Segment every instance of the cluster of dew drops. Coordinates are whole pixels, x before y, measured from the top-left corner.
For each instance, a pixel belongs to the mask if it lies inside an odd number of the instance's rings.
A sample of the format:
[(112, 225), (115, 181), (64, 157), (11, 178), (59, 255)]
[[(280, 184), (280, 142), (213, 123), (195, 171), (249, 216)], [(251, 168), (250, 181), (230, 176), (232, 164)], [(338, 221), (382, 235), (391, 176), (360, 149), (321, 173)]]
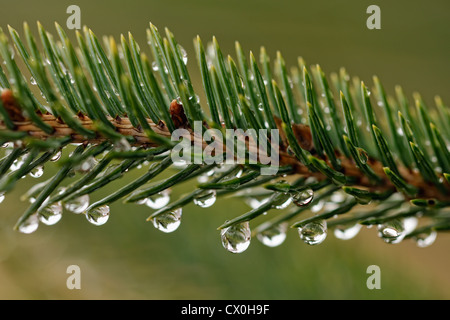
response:
[[(67, 201), (48, 204), (44, 201), (39, 212), (31, 215), (19, 227), (19, 232), (29, 234), (37, 230), (40, 222), (46, 225), (53, 225), (60, 221), (64, 209), (75, 214), (85, 214), (87, 220), (93, 225), (100, 226), (108, 221), (110, 213), (109, 205), (105, 205), (88, 210), (90, 200), (89, 195), (85, 194), (77, 198)], [(309, 210), (316, 214), (322, 210), (333, 210), (346, 201), (348, 195), (341, 191), (335, 192), (328, 201), (322, 200), (313, 203), (314, 195), (313, 189), (307, 188), (294, 193), (285, 193), (271, 208), (281, 210), (293, 204), (299, 207), (309, 206)], [(231, 253), (240, 253), (245, 251), (250, 245), (252, 234), (248, 221), (229, 226), (220, 230), (220, 236), (223, 247)], [(401, 242), (405, 236), (416, 228), (418, 221), (416, 217), (408, 217), (401, 219), (394, 219), (377, 225), (378, 236), (385, 242), (393, 244)], [(328, 231), (326, 220), (314, 220), (297, 228), (300, 239), (308, 245), (316, 245), (321, 243), (326, 239)], [(263, 244), (269, 247), (277, 247), (285, 241), (289, 227), (287, 222), (282, 222), (256, 234), (256, 238)], [(182, 208), (177, 208), (171, 211), (161, 213), (151, 219), (154, 227), (162, 232), (169, 233), (177, 230), (181, 223)], [(155, 210), (161, 209), (170, 203), (170, 188), (140, 201), (137, 203)], [(335, 238), (347, 240), (354, 238), (362, 228), (362, 224), (357, 223), (338, 225), (333, 228)], [(210, 208), (216, 201), (216, 190), (204, 190), (193, 199), (193, 203), (202, 208)], [(426, 247), (434, 243), (437, 235), (436, 231), (432, 230), (413, 237), (418, 247)], [(215, 169), (205, 173), (197, 178), (199, 183), (204, 183), (214, 176), (229, 169), (224, 164)], [(94, 157), (90, 157), (76, 167), (75, 171), (87, 173), (98, 163)], [(254, 210), (266, 202), (269, 198), (264, 198), (248, 196), (245, 202)], [(26, 154), (14, 161), (9, 170), (13, 171), (17, 170), (25, 163)], [(43, 166), (38, 166), (28, 174), (33, 178), (40, 178), (44, 172)], [(58, 161), (61, 157), (61, 150), (50, 161)], [(174, 167), (183, 168), (185, 163), (174, 163)], [(6, 143), (1, 147), (11, 150), (11, 143)], [(5, 199), (5, 195), (0, 192), (0, 204)], [(31, 203), (36, 200), (30, 196), (27, 200)], [(65, 192), (63, 186), (57, 192)]]

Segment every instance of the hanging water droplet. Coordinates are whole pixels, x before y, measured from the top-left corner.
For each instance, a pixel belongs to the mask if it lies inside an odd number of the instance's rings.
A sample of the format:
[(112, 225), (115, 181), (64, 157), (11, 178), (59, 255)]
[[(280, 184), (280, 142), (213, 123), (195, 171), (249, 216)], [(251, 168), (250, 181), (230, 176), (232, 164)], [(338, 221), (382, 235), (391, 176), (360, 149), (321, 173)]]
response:
[(79, 165), (75, 167), (75, 170), (79, 172), (86, 173), (90, 172), (97, 164), (97, 160), (93, 157), (91, 156), (92, 157), (88, 157), (84, 162)]
[(39, 223), (38, 213), (37, 215), (36, 213), (31, 215), (18, 227), (18, 231), (25, 234), (30, 234), (34, 232), (38, 229)]
[(163, 232), (168, 233), (175, 231), (180, 225), (181, 224), (182, 208), (179, 208), (175, 210), (170, 212), (166, 212), (159, 215), (151, 219), (155, 228)]
[(380, 224), (377, 226), (378, 232), (378, 236), (383, 239), (386, 243), (388, 243), (392, 244), (400, 242), (403, 238), (404, 229), (404, 225), (402, 221), (399, 219), (394, 219), (387, 221), (384, 223)]
[(33, 178), (40, 178), (44, 173), (44, 168), (41, 164), (40, 166), (37, 166), (30, 171), (29, 175)]
[(194, 204), (195, 204), (202, 208), (207, 208), (212, 206), (216, 201), (216, 191), (214, 190), (205, 190), (207, 191), (201, 193), (200, 195), (193, 199)]
[(291, 203), (293, 199), (292, 198), (289, 193), (282, 193), (280, 192), (273, 203), (273, 207), (277, 209), (284, 209), (288, 207)]
[(414, 231), (418, 224), (418, 220), (416, 217), (412, 216), (411, 217), (407, 217), (403, 219), (404, 231), (404, 235), (406, 235)]
[(4, 201), (5, 197), (5, 193), (4, 192), (0, 192), (0, 203), (2, 203)]
[(45, 207), (41, 210), (39, 212), (39, 221), (47, 225), (53, 225), (60, 221), (62, 217), (62, 206), (60, 202), (57, 202)]
[(347, 225), (337, 226), (334, 230), (334, 234), (337, 239), (344, 240), (348, 240), (354, 238), (359, 232), (362, 226), (362, 225), (358, 223), (354, 225)]
[(94, 225), (99, 226), (104, 224), (108, 221), (110, 213), (110, 209), (108, 205), (102, 205), (104, 206), (94, 208), (90, 210), (86, 213), (86, 217), (89, 222)]
[(309, 204), (310, 204), (314, 197), (314, 193), (312, 189), (311, 188), (307, 188), (299, 191), (295, 193), (292, 197), (293, 202), (298, 206), (305, 206)]
[(244, 251), (249, 247), (251, 239), (251, 231), (249, 226), (249, 222), (245, 222), (233, 225), (229, 227), (225, 228), (221, 230), (221, 239), (223, 247), (227, 250), (232, 253), (240, 253)]
[(80, 214), (84, 212), (88, 207), (89, 206), (90, 198), (88, 194), (86, 194), (77, 198), (69, 200), (64, 203), (64, 208), (69, 211), (76, 214)]
[(433, 244), (435, 241), (437, 237), (437, 231), (433, 230), (430, 229), (430, 230), (421, 233), (414, 236), (413, 239), (418, 247), (423, 248), (427, 247)]
[(318, 221), (313, 221), (302, 226), (298, 228), (299, 236), (305, 243), (310, 245), (314, 245), (322, 243), (325, 239), (327, 235), (327, 224), (325, 220), (316, 220)]
[(269, 247), (275, 247), (280, 245), (285, 241), (286, 237), (286, 232), (288, 227), (288, 223), (281, 223), (269, 229), (257, 234), (257, 238), (260, 242)]
[(159, 67), (156, 61), (153, 61), (152, 64), (152, 68), (154, 71), (158, 71), (159, 69)]
[(21, 168), (25, 161), (28, 155), (24, 155), (14, 160), (10, 167), (10, 171), (16, 171)]
[(184, 64), (186, 65), (188, 61), (188, 58), (186, 50), (180, 45), (178, 43), (178, 48), (180, 51), (182, 58)]
[(31, 85), (37, 85), (37, 83), (34, 77), (31, 77), (30, 80)]
[(170, 199), (170, 189), (165, 189), (157, 194), (149, 197), (150, 198), (146, 198), (145, 204), (149, 207), (153, 209), (160, 209), (167, 205), (169, 203)]
[(51, 158), (50, 157), (50, 161), (54, 162), (58, 161), (61, 157), (62, 156), (62, 152), (61, 150), (59, 151)]
[(322, 200), (321, 200), (316, 203), (310, 208), (311, 212), (316, 213), (322, 210), (324, 206), (325, 202)]

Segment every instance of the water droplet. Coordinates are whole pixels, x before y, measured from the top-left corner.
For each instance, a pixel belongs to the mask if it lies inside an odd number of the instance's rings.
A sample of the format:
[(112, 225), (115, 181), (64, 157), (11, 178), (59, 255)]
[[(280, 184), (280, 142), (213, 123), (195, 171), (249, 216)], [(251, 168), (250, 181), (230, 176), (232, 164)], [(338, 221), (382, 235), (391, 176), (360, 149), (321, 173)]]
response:
[(180, 225), (181, 224), (182, 208), (179, 208), (175, 210), (170, 212), (163, 213), (151, 219), (155, 228), (163, 232), (168, 233), (175, 231)]
[(10, 167), (10, 171), (16, 171), (21, 168), (25, 161), (28, 155), (24, 155), (14, 160), (14, 161)]
[(212, 206), (216, 201), (216, 191), (214, 190), (205, 190), (207, 191), (203, 192), (193, 200), (194, 204), (195, 204), (202, 208), (207, 208)]
[(314, 193), (312, 189), (311, 188), (307, 188), (299, 191), (292, 196), (292, 199), (294, 203), (298, 206), (305, 206), (309, 204), (310, 204), (314, 197)]
[(71, 212), (76, 214), (80, 214), (84, 212), (88, 207), (89, 206), (90, 198), (88, 194), (86, 194), (77, 198), (66, 201), (64, 204), (65, 209)]
[(395, 244), (393, 243), (398, 243), (403, 239), (404, 227), (402, 220), (398, 219), (393, 219), (381, 224), (380, 223), (377, 227), (378, 231), (378, 236), (383, 239), (386, 243)]
[(269, 229), (257, 234), (257, 238), (260, 242), (269, 247), (275, 247), (280, 245), (285, 241), (286, 237), (286, 232), (288, 227), (288, 223), (281, 223)]
[(34, 77), (31, 77), (30, 80), (31, 85), (37, 85), (37, 83)]
[(186, 65), (188, 61), (188, 58), (186, 50), (180, 45), (178, 43), (178, 48), (181, 54), (182, 58), (184, 64)]
[(291, 203), (293, 199), (292, 198), (289, 193), (279, 193), (274, 202), (273, 203), (273, 207), (277, 209), (284, 209), (288, 207)]
[(360, 163), (366, 164), (369, 158), (368, 155), (367, 151), (365, 151), (365, 150), (361, 148), (357, 148), (359, 159), (362, 162)]
[(158, 65), (156, 61), (153, 61), (152, 64), (152, 68), (154, 71), (158, 71), (159, 69)]
[(264, 108), (262, 103), (260, 103), (258, 104), (258, 108), (260, 111), (264, 111)]
[(336, 203), (340, 203), (344, 202), (347, 198), (347, 194), (340, 190), (333, 193), (330, 198), (331, 202)]
[(211, 170), (197, 177), (197, 181), (200, 183), (205, 183), (209, 181), (210, 177), (212, 177), (213, 176), (215, 172), (214, 170)]
[(0, 192), (0, 203), (2, 203), (4, 201), (5, 197), (5, 193), (4, 192)]
[(44, 173), (44, 167), (42, 166), (37, 166), (31, 170), (29, 174), (32, 178), (40, 178)]
[(165, 189), (157, 194), (150, 197), (146, 199), (145, 204), (149, 207), (153, 209), (160, 209), (167, 205), (169, 203), (170, 199), (170, 189)]
[(57, 152), (50, 160), (50, 161), (54, 162), (58, 161), (61, 157), (62, 156), (62, 152), (61, 150)]
[(255, 209), (259, 207), (263, 204), (269, 200), (269, 198), (266, 198), (259, 200), (257, 198), (251, 197), (247, 197), (245, 200), (246, 203), (253, 209)]
[(403, 219), (404, 231), (404, 235), (406, 235), (414, 231), (418, 224), (418, 220), (416, 217), (412, 216), (411, 217), (407, 217)]
[(306, 224), (298, 228), (299, 236), (305, 243), (310, 245), (314, 245), (322, 243), (325, 239), (327, 235), (327, 224), (325, 220), (318, 220)]
[(57, 202), (45, 207), (41, 210), (39, 212), (39, 221), (47, 225), (53, 225), (60, 221), (62, 217), (62, 206), (60, 202)]
[(39, 223), (39, 221), (38, 214), (35, 213), (27, 218), (27, 220), (26, 220), (19, 226), (18, 231), (25, 234), (30, 234), (34, 232), (38, 229)]
[(229, 227), (225, 228), (221, 230), (221, 239), (223, 247), (227, 250), (232, 253), (240, 253), (244, 251), (249, 247), (251, 239), (251, 231), (249, 226), (249, 222), (245, 222), (233, 225)]
[(322, 200), (321, 200), (316, 203), (310, 208), (311, 212), (316, 213), (322, 210), (324, 206), (325, 202)]
[(362, 225), (358, 223), (350, 226), (346, 225), (338, 226), (334, 229), (334, 234), (337, 239), (344, 240), (348, 240), (354, 238), (359, 232), (362, 226)]
[(89, 222), (94, 225), (99, 226), (104, 224), (108, 221), (110, 213), (110, 209), (108, 205), (102, 205), (104, 206), (94, 208), (90, 210), (86, 213), (86, 217)]
[(86, 173), (90, 172), (97, 164), (97, 160), (93, 157), (91, 156), (92, 157), (88, 157), (84, 162), (79, 165), (75, 167), (75, 170), (79, 172)]
[(129, 151), (131, 150), (131, 146), (127, 139), (123, 138), (120, 139), (114, 142), (114, 150), (120, 152)]
[(428, 230), (428, 231), (420, 233), (420, 234), (414, 236), (413, 239), (418, 247), (423, 248), (427, 247), (433, 244), (435, 241), (437, 237), (437, 231), (433, 230)]

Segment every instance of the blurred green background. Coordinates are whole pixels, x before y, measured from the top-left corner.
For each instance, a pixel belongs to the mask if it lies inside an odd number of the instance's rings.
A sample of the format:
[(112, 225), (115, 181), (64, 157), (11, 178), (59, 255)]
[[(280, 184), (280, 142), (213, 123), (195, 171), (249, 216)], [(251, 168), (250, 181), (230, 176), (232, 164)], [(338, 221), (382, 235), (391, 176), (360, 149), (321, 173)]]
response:
[[(295, 230), (289, 230), (286, 242), (279, 248), (266, 248), (254, 238), (247, 252), (235, 256), (223, 249), (217, 227), (225, 220), (243, 212), (249, 208), (237, 199), (221, 199), (210, 209), (200, 209), (191, 204), (184, 209), (181, 227), (173, 234), (163, 234), (144, 220), (152, 211), (144, 206), (112, 204), (110, 221), (102, 227), (91, 226), (82, 215), (65, 214), (57, 225), (50, 227), (43, 225), (32, 235), (22, 235), (11, 230), (13, 226), (26, 207), (19, 199), (22, 192), (38, 181), (26, 177), (0, 206), (0, 299), (446, 299), (450, 298), (449, 254), (450, 236), (441, 233), (432, 248), (420, 249), (408, 240), (396, 245), (387, 245), (377, 237), (375, 229), (364, 229), (355, 239), (348, 241), (336, 240), (331, 233), (322, 245), (311, 247), (300, 241)], [(448, 0), (370, 1), (361, 0), (305, 1), (232, 0), (224, 1), (137, 0), (79, 1), (2, 1), (0, 23), (4, 30), (9, 23), (21, 33), (24, 20), (33, 26), (38, 19), (49, 31), (54, 32), (54, 20), (66, 26), (66, 8), (72, 4), (80, 5), (82, 24), (88, 26), (98, 35), (112, 35), (116, 37), (131, 31), (143, 50), (146, 44), (145, 31), (150, 21), (161, 29), (168, 26), (189, 54), (188, 64), (198, 88), (200, 84), (192, 42), (198, 33), (205, 43), (215, 34), (225, 53), (234, 55), (234, 41), (238, 40), (246, 51), (258, 52), (263, 44), (272, 57), (280, 49), (288, 64), (294, 64), (298, 56), (305, 58), (308, 64), (319, 63), (326, 72), (338, 71), (341, 66), (370, 84), (372, 75), (378, 75), (390, 94), (395, 84), (401, 84), (408, 95), (419, 90), (426, 102), (432, 104), (434, 95), (440, 94), (447, 104), (450, 100), (449, 82), (450, 68), (450, 4)], [(367, 30), (366, 25), (366, 7), (375, 3), (381, 7), (381, 30)], [(68, 290), (66, 286), (66, 267), (73, 264), (81, 267), (81, 290)], [(370, 290), (366, 288), (367, 267), (373, 264), (381, 267), (381, 290)], [(191, 188), (187, 184), (173, 189), (174, 198)], [(52, 174), (52, 168), (47, 169), (42, 181)], [(116, 184), (101, 192), (107, 193), (117, 188)]]

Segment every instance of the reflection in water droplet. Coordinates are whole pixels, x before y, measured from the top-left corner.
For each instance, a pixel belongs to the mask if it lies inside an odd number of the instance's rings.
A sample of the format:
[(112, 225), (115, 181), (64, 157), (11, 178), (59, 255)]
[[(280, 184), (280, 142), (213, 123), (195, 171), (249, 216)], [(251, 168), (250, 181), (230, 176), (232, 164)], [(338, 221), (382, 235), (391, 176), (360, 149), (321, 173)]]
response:
[(347, 225), (337, 226), (334, 230), (334, 234), (337, 239), (344, 240), (348, 240), (353, 238), (358, 234), (362, 227), (362, 225), (358, 223), (354, 225)]
[(306, 224), (298, 228), (299, 236), (305, 243), (310, 245), (314, 245), (322, 243), (325, 239), (327, 235), (327, 224), (325, 220), (318, 220)]
[(57, 152), (50, 160), (50, 161), (54, 162), (58, 161), (61, 157), (62, 156), (62, 152), (61, 150)]
[(212, 206), (216, 201), (216, 190), (205, 190), (207, 191), (201, 193), (200, 195), (193, 199), (194, 204), (195, 204), (202, 208), (207, 208)]
[(169, 203), (170, 199), (170, 189), (166, 189), (161, 192), (146, 199), (145, 204), (149, 207), (153, 209), (160, 209), (167, 205)]
[(429, 246), (433, 244), (435, 241), (437, 237), (437, 231), (433, 230), (428, 230), (428, 231), (420, 233), (420, 234), (414, 236), (413, 239), (418, 247), (424, 248)]
[(393, 244), (398, 243), (403, 239), (404, 229), (405, 231), (403, 222), (399, 219), (395, 219), (387, 221), (384, 223), (380, 224), (377, 226), (378, 232), (379, 237), (385, 241), (387, 243)]
[(62, 206), (60, 202), (57, 202), (43, 208), (39, 213), (39, 220), (43, 223), (47, 225), (53, 225), (60, 221), (62, 217)]
[(80, 214), (84, 212), (88, 207), (89, 206), (90, 198), (88, 194), (86, 194), (74, 199), (69, 200), (64, 203), (64, 205), (65, 209), (71, 212), (76, 214)]
[(305, 206), (309, 204), (310, 204), (314, 197), (314, 193), (312, 189), (310, 188), (306, 188), (308, 189), (301, 190), (294, 194), (292, 197), (293, 202), (298, 206)]
[(226, 250), (232, 253), (240, 253), (244, 251), (249, 247), (251, 239), (251, 231), (249, 226), (249, 222), (245, 222), (233, 225), (229, 227), (225, 228), (221, 230), (221, 238), (222, 244)]
[(25, 221), (19, 226), (18, 231), (25, 234), (30, 234), (34, 232), (38, 229), (39, 223), (39, 221), (38, 214), (34, 214), (30, 216), (29, 216), (26, 221)]
[(33, 178), (40, 178), (44, 173), (44, 167), (42, 166), (37, 166), (30, 171), (29, 175)]
[(257, 238), (260, 242), (269, 247), (275, 247), (280, 245), (285, 241), (286, 237), (286, 232), (288, 227), (288, 223), (281, 223), (269, 229), (257, 234)]
[(103, 206), (91, 209), (86, 213), (86, 217), (89, 222), (94, 225), (99, 226), (104, 224), (108, 221), (110, 213), (110, 209), (108, 205), (103, 205)]
[(182, 208), (179, 208), (175, 210), (170, 212), (163, 213), (155, 217), (151, 220), (153, 223), (154, 227), (163, 232), (168, 233), (175, 231), (180, 225), (181, 224)]

